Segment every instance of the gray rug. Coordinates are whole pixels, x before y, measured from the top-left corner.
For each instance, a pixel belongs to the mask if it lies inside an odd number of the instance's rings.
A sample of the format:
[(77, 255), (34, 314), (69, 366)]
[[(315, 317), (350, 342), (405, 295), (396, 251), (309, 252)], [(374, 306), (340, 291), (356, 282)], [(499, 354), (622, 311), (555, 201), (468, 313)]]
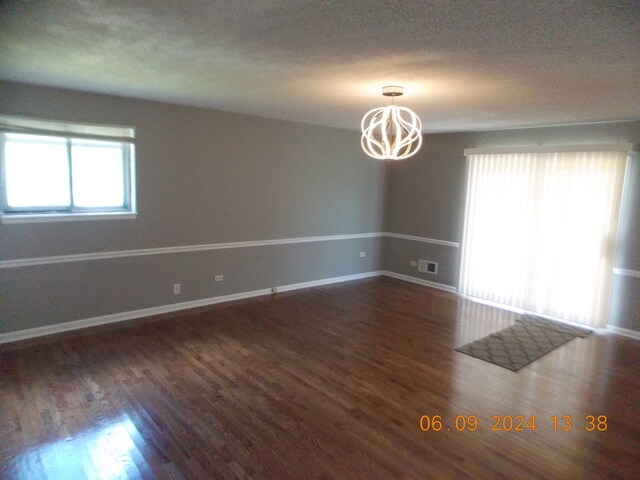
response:
[(534, 322), (519, 320), (519, 323), (483, 338), (457, 348), (455, 350), (508, 369), (515, 372), (554, 349), (575, 338), (574, 334), (538, 325)]
[(529, 314), (524, 314), (522, 317), (516, 320), (518, 322), (536, 326), (546, 328), (584, 338), (593, 332), (593, 330), (588, 328), (571, 325), (563, 322), (549, 319)]

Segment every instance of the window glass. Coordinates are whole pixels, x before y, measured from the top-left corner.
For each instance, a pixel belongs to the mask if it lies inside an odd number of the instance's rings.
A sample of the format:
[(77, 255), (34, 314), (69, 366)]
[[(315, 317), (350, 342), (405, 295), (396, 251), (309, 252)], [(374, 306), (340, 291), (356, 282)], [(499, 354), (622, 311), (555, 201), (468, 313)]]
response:
[(69, 168), (66, 143), (64, 138), (23, 135), (7, 134), (5, 139), (4, 152), (5, 181), (6, 187), (6, 200), (9, 207), (16, 208), (43, 208), (70, 207), (70, 197)]
[(8, 117), (0, 115), (0, 223), (12, 223), (129, 218), (136, 218), (134, 139), (134, 127), (121, 127), (73, 124), (32, 119)]
[(125, 189), (123, 144), (114, 142), (102, 142), (80, 141), (73, 140), (71, 144), (72, 172), (73, 186), (73, 197), (74, 205), (78, 207), (125, 207)]

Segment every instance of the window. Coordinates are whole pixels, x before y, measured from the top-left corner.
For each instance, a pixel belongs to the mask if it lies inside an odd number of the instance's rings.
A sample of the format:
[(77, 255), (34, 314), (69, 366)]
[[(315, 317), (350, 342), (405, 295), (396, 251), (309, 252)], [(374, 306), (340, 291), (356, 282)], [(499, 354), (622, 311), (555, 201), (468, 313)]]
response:
[(467, 150), (469, 169), (465, 225), (462, 252), (460, 293), (492, 302), (596, 327), (605, 327), (621, 194), (627, 154), (631, 145), (621, 145), (614, 152), (615, 146), (592, 146), (589, 152), (577, 147), (544, 151), (500, 153), (489, 151)]
[(133, 129), (128, 127), (113, 127), (69, 124), (39, 120), (0, 116), (0, 154), (2, 182), (2, 223), (40, 221), (115, 218), (130, 218), (135, 216), (134, 160)]

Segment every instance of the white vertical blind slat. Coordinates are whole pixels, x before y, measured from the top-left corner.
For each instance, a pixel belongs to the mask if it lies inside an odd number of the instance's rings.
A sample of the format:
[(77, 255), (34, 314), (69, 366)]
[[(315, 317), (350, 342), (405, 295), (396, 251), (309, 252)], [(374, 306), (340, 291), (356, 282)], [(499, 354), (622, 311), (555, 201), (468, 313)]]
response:
[(460, 281), (460, 292), (474, 297), (597, 327), (605, 327), (612, 270), (615, 239), (626, 158), (626, 152), (598, 152), (559, 152), (484, 154), (468, 156), (468, 183)]

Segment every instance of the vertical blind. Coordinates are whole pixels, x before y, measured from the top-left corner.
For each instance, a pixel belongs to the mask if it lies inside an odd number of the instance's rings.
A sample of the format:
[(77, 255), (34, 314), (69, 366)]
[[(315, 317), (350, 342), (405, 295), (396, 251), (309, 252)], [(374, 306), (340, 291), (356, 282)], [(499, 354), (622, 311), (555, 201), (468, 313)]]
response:
[(460, 283), (460, 292), (466, 295), (553, 317), (603, 328), (606, 322), (619, 210), (627, 153), (623, 151), (562, 151), (557, 152), (468, 154), (468, 181)]

